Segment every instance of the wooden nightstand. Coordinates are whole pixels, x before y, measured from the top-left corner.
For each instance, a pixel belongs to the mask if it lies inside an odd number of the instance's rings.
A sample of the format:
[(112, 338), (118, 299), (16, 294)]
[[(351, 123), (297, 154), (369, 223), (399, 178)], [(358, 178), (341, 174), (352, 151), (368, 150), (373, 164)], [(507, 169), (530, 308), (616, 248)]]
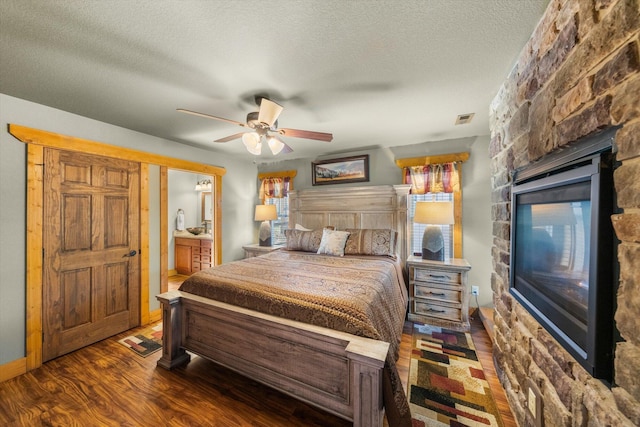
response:
[(252, 244), (248, 245), (244, 245), (243, 248), (245, 252), (245, 258), (255, 257), (284, 247), (284, 245), (262, 246), (258, 244)]
[(408, 318), (410, 320), (461, 331), (468, 331), (470, 327), (468, 315), (468, 270), (472, 267), (465, 259), (448, 259), (443, 262), (426, 260), (412, 255), (407, 261), (407, 267), (409, 271), (409, 290), (410, 298)]

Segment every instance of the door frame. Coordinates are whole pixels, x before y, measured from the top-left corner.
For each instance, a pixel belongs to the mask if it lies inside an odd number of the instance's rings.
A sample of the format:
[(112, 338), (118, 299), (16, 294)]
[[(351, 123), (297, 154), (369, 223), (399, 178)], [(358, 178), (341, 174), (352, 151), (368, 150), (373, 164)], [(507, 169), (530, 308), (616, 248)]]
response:
[(42, 254), (44, 213), (43, 198), (44, 181), (43, 170), (45, 147), (69, 151), (74, 151), (132, 161), (140, 162), (140, 239), (142, 252), (140, 256), (140, 323), (145, 324), (150, 321), (149, 296), (149, 165), (160, 165), (160, 251), (161, 287), (167, 287), (168, 241), (166, 231), (168, 222), (167, 199), (167, 168), (209, 175), (213, 178), (212, 193), (215, 213), (212, 223), (214, 252), (213, 258), (216, 265), (220, 264), (222, 259), (221, 213), (222, 177), (226, 172), (226, 168), (193, 162), (94, 141), (73, 137), (13, 124), (9, 124), (9, 133), (27, 145), (27, 157), (26, 282), (26, 340), (25, 373), (42, 365)]

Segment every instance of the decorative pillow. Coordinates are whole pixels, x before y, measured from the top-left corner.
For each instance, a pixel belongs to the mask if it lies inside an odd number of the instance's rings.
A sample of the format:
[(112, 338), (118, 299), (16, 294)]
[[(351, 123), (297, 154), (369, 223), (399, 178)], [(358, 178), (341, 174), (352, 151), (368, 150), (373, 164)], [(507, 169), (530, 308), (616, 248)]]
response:
[(285, 230), (286, 244), (286, 250), (293, 250), (309, 252), (317, 252), (321, 242), (323, 230), (320, 229), (311, 231), (292, 229)]
[(344, 250), (347, 239), (351, 233), (344, 231), (337, 231), (324, 228), (321, 241), (320, 246), (317, 252), (319, 254), (326, 254), (336, 256), (344, 256)]
[(345, 251), (345, 255), (365, 255), (396, 256), (396, 251), (397, 231), (390, 229), (346, 229), (350, 234), (346, 242)]
[(295, 225), (295, 229), (297, 230), (306, 231), (312, 231), (314, 230), (305, 227), (301, 225), (296, 223)]

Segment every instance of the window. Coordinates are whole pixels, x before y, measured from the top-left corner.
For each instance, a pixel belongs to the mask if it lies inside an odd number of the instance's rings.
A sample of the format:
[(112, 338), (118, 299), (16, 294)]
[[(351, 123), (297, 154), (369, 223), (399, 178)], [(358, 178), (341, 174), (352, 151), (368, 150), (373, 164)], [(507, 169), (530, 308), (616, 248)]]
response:
[(280, 245), (286, 243), (285, 230), (288, 229), (289, 219), (289, 203), (288, 196), (284, 197), (278, 198), (270, 198), (266, 199), (265, 204), (272, 205), (276, 205), (278, 216), (276, 220), (271, 221), (271, 237), (272, 245)]
[[(452, 201), (454, 206), (454, 214), (455, 224), (448, 226), (441, 226), (445, 243), (445, 256), (453, 258), (462, 258), (462, 170), (461, 166), (470, 157), (468, 152), (400, 159), (396, 159), (396, 165), (402, 169), (403, 179), (403, 184), (412, 184), (412, 189), (409, 198), (409, 207), (408, 217), (410, 234), (409, 238), (411, 254), (422, 251), (422, 237), (427, 224), (413, 224), (416, 201), (431, 201), (434, 196), (436, 201)], [(443, 173), (445, 164), (453, 164), (453, 170), (449, 165), (448, 170), (456, 172), (449, 178)], [(436, 169), (436, 174), (432, 175), (433, 167), (428, 165), (443, 165), (442, 169)], [(424, 173), (416, 175), (415, 167), (424, 167)]]
[[(414, 223), (413, 219), (415, 212), (416, 202), (427, 201), (454, 201), (454, 193), (428, 193), (424, 194), (409, 194), (409, 221), (411, 234), (410, 235), (410, 254), (422, 253), (422, 241), (424, 232), (428, 224)], [(445, 247), (445, 258), (454, 258), (454, 225), (440, 225), (444, 239)]]
[(277, 212), (277, 219), (271, 221), (271, 239), (272, 245), (280, 245), (286, 243), (285, 230), (288, 229), (289, 219), (289, 205), (288, 192), (293, 190), (293, 180), (297, 173), (295, 169), (286, 171), (259, 173), (258, 178), (260, 181), (259, 197), (262, 202), (267, 205), (275, 205)]

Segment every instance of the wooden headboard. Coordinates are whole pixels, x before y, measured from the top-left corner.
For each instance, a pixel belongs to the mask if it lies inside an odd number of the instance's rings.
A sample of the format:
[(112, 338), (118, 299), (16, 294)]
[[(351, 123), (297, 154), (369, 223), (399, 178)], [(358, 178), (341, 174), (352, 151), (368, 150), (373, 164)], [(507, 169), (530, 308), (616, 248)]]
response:
[(326, 226), (333, 226), (339, 230), (350, 228), (395, 229), (398, 233), (397, 251), (403, 262), (407, 259), (408, 249), (407, 208), (410, 185), (386, 185), (382, 186), (313, 188), (289, 192), (289, 228), (294, 228), (296, 224), (313, 229), (322, 228)]

